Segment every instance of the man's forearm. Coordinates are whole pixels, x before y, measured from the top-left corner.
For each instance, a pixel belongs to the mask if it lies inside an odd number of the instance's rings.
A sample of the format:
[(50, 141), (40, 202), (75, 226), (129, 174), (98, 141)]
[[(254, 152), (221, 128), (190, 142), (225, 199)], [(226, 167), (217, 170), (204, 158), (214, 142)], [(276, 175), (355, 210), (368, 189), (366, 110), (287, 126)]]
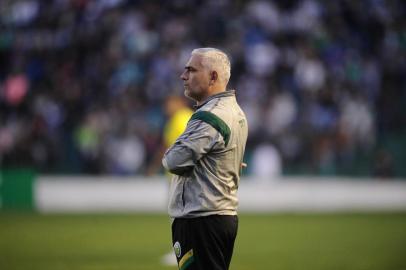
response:
[(168, 149), (163, 158), (162, 161), (163, 166), (170, 172), (177, 175), (183, 175), (191, 171), (195, 165), (192, 152), (190, 149), (184, 146), (177, 145), (173, 145), (172, 147)]

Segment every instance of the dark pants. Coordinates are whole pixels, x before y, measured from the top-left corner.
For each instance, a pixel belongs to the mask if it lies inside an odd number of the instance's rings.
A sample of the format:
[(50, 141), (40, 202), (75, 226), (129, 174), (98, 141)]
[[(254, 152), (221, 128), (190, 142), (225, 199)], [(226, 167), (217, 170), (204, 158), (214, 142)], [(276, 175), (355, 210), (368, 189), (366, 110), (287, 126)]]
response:
[(178, 261), (179, 270), (227, 270), (230, 264), (233, 251), (234, 243), (237, 234), (238, 224), (238, 216), (231, 216), (213, 215), (211, 216), (192, 218), (176, 218), (172, 225), (172, 240), (176, 257)]

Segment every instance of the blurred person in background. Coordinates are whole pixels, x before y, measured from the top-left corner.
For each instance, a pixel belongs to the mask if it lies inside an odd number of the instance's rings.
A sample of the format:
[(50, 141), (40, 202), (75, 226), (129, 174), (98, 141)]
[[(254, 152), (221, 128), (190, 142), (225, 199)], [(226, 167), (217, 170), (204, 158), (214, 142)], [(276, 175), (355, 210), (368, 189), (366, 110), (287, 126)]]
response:
[(162, 140), (161, 144), (156, 152), (156, 154), (149, 165), (148, 164), (147, 175), (152, 175), (158, 173), (162, 165), (161, 161), (165, 151), (169, 148), (184, 131), (191, 116), (192, 116), (193, 112), (188, 106), (184, 97), (179, 96), (175, 95), (171, 95), (166, 98), (164, 103), (164, 107), (165, 113), (168, 119), (164, 127), (163, 132)]
[(251, 167), (251, 175), (255, 177), (253, 178), (258, 181), (265, 182), (277, 181), (281, 177), (282, 173), (282, 163), (280, 153), (273, 144), (268, 142), (265, 142), (258, 145), (253, 152), (251, 162), (252, 166)]
[[(164, 107), (166, 115), (168, 119), (164, 127), (163, 136), (161, 143), (151, 161), (148, 166), (146, 175), (153, 175), (160, 171), (162, 164), (162, 158), (165, 152), (171, 145), (175, 143), (176, 139), (184, 132), (188, 122), (193, 113), (193, 112), (187, 105), (185, 98), (180, 96), (175, 95), (171, 95), (166, 98), (164, 103)], [(171, 251), (163, 256), (163, 262), (167, 265), (177, 265), (176, 255)], [(169, 180), (173, 176), (169, 173), (167, 173)]]
[(194, 49), (181, 77), (184, 82), (185, 95), (197, 102), (196, 110), (189, 122), (185, 131), (165, 153), (162, 161), (165, 168), (175, 175), (171, 180), (169, 204), (168, 208), (170, 216), (173, 220), (172, 227), (172, 240), (180, 269), (200, 269), (225, 270), (229, 268), (233, 251), (238, 225), (237, 208), (238, 202), (237, 193), (248, 131), (247, 121), (243, 112), (236, 101), (235, 91), (226, 89), (230, 76), (230, 62), (226, 54), (217, 49), (211, 48)]

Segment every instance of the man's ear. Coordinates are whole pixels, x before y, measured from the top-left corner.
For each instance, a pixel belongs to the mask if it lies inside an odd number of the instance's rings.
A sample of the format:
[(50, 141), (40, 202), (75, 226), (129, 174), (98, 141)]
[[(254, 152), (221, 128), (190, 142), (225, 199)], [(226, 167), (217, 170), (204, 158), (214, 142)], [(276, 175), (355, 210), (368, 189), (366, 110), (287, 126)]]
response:
[(218, 79), (218, 75), (217, 71), (212, 71), (210, 75), (210, 85), (213, 85)]

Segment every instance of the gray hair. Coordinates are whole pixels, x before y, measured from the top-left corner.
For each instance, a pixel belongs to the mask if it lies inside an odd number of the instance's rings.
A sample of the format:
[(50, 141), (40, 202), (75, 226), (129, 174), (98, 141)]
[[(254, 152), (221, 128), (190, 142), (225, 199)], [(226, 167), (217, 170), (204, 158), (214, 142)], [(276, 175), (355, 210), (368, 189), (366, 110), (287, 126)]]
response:
[(225, 84), (227, 84), (230, 78), (231, 74), (231, 66), (230, 61), (227, 55), (222, 51), (218, 49), (214, 48), (199, 48), (192, 51), (192, 55), (198, 55), (202, 57), (202, 65), (207, 68), (214, 70), (218, 73), (219, 79)]

